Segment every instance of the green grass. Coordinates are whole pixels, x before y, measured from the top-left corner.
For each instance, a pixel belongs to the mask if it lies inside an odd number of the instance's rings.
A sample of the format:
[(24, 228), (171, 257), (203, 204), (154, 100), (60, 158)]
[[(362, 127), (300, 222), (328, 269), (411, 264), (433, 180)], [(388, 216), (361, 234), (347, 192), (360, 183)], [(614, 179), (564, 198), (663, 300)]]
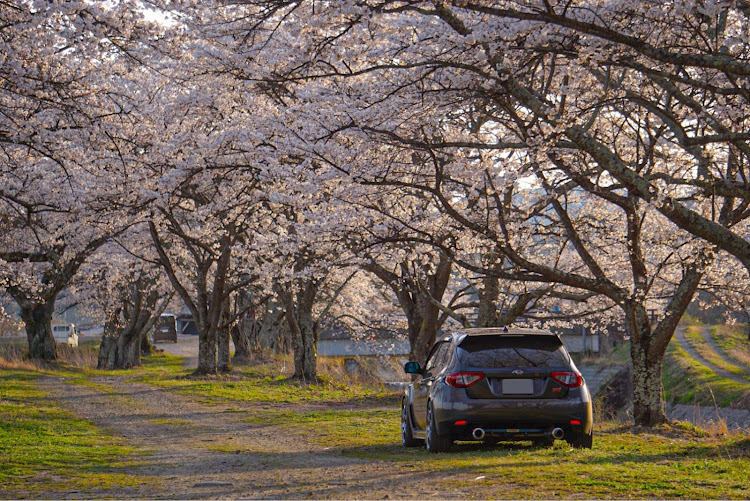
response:
[(523, 443), (508, 443), (492, 448), (471, 444), (458, 444), (450, 453), (431, 455), (421, 448), (405, 450), (398, 445), (351, 448), (343, 452), (358, 458), (409, 464), (412, 471), (421, 472), (445, 471), (445, 479), (434, 487), (439, 490), (470, 489), (478, 482), (486, 483), (491, 489), (486, 497), (551, 499), (556, 497), (631, 498), (747, 498), (750, 491), (750, 444), (746, 438), (738, 436), (719, 439), (701, 439), (687, 432), (633, 432), (614, 423), (597, 426), (594, 448), (590, 450), (575, 450), (558, 440), (553, 448), (539, 448)]
[(252, 416), (244, 420), (253, 424), (275, 424), (293, 433), (304, 437), (308, 442), (330, 447), (377, 446), (392, 444), (395, 438), (399, 438), (400, 407), (385, 408), (348, 409), (297, 412), (291, 411), (274, 411), (254, 412)]
[[(491, 447), (470, 443), (455, 444), (450, 453), (428, 454), (423, 447), (405, 448), (399, 444), (399, 414), (397, 406), (389, 409), (333, 410), (314, 412), (257, 412), (246, 421), (256, 425), (273, 425), (288, 433), (299, 434), (307, 440), (327, 448), (340, 449), (344, 455), (375, 463), (384, 474), (410, 475), (416, 478), (439, 475), (432, 486), (438, 493), (471, 492), (469, 497), (514, 499), (540, 499), (584, 497), (589, 498), (702, 498), (747, 499), (750, 494), (750, 441), (745, 436), (713, 437), (690, 426), (670, 426), (649, 430), (626, 427), (616, 422), (599, 423), (596, 428), (594, 449), (574, 450), (566, 442), (556, 441), (554, 448), (539, 448), (527, 443), (504, 443)], [(232, 447), (220, 449), (225, 452), (254, 454)]]
[[(742, 377), (748, 377), (750, 374), (745, 370), (733, 364), (728, 363), (717, 353), (712, 348), (709, 344), (705, 342), (702, 333), (702, 327), (698, 326), (691, 326), (686, 328), (685, 332), (685, 336), (688, 342), (693, 349), (706, 360), (715, 366), (729, 373)], [(711, 329), (715, 332), (716, 328)], [(750, 378), (747, 383), (750, 384)]]
[(663, 383), (665, 398), (668, 402), (695, 405), (702, 405), (711, 406), (715, 405), (750, 409), (750, 385), (734, 381), (721, 376), (709, 368), (690, 357), (675, 341), (668, 346), (663, 371)]
[(747, 336), (747, 324), (740, 324), (738, 325), (721, 325), (713, 326), (711, 330), (711, 335), (715, 341), (724, 352), (738, 362), (750, 367), (750, 341)]
[[(398, 394), (375, 387), (347, 383), (324, 372), (322, 384), (305, 384), (279, 376), (276, 364), (245, 367), (226, 377), (192, 378), (179, 357), (157, 355), (145, 358), (143, 367), (132, 371), (97, 371), (62, 365), (45, 371), (117, 399), (93, 378), (101, 374), (152, 384), (194, 397), (210, 405), (219, 405), (246, 423), (250, 435), (255, 427), (274, 427), (281, 433), (349, 458), (362, 460), (363, 477), (393, 479), (401, 485), (418, 486), (403, 493), (415, 499), (424, 491), (436, 492), (435, 496), (490, 499), (592, 498), (691, 499), (750, 499), (750, 439), (744, 435), (719, 436), (688, 425), (666, 426), (653, 429), (632, 428), (617, 422), (596, 423), (594, 449), (577, 450), (558, 440), (553, 448), (539, 448), (527, 443), (505, 443), (493, 448), (465, 442), (454, 446), (450, 453), (428, 454), (423, 447), (405, 448), (400, 445)], [(0, 371), (0, 497), (48, 497), (58, 490), (78, 490), (82, 497), (119, 497), (152, 481), (128, 472), (137, 470), (144, 453), (54, 406), (34, 383), (43, 374), (31, 370), (9, 369)], [(742, 396), (731, 383), (694, 362), (674, 343), (668, 350), (669, 361), (665, 366), (665, 388), (670, 396), (686, 395), (686, 403), (695, 403), (703, 387), (711, 386), (719, 400)], [(253, 461), (267, 456), (286, 469), (294, 460), (289, 451), (262, 451), (227, 441), (195, 445), (221, 453), (240, 454)], [(191, 426), (188, 420), (153, 418), (152, 423)]]
[(182, 394), (196, 396), (206, 403), (235, 402), (253, 401), (258, 403), (281, 404), (290, 404), (313, 403), (325, 405), (333, 405), (344, 402), (367, 403), (374, 405), (392, 403), (398, 399), (392, 390), (360, 384), (340, 382), (321, 374), (322, 383), (306, 383), (278, 374), (278, 368), (267, 365), (260, 365), (237, 368), (230, 375), (215, 377), (191, 377), (189, 371), (184, 369), (160, 371), (144, 364), (144, 368), (136, 380), (169, 389)]
[(35, 382), (42, 374), (25, 370), (0, 370), (0, 484), (6, 493), (26, 494), (36, 492), (49, 494), (61, 489), (87, 491), (98, 493), (108, 490), (144, 485), (150, 482), (148, 478), (130, 474), (129, 470), (139, 463), (140, 453), (120, 440), (105, 433), (88, 422), (78, 418), (56, 406), (37, 387)]

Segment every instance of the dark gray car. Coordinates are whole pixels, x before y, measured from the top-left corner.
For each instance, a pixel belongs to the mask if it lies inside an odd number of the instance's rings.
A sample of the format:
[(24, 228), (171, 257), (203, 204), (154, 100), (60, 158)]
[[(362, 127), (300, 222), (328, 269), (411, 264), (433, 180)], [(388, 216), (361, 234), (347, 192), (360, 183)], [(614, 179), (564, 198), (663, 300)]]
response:
[(405, 364), (406, 373), (422, 375), (422, 379), (409, 385), (403, 397), (401, 419), (402, 441), (405, 446), (417, 446), (424, 441), (430, 452), (447, 451), (454, 441), (482, 441), (491, 443), (509, 440), (530, 440), (542, 445), (551, 445), (555, 439), (564, 439), (577, 448), (591, 448), (593, 439), (592, 403), (587, 386), (558, 336), (546, 330), (485, 328), (461, 330), (444, 337), (433, 346), (423, 368), (416, 361)]
[(154, 343), (162, 341), (170, 341), (174, 343), (178, 342), (175, 316), (171, 314), (162, 314), (156, 323), (153, 330), (152, 339)]

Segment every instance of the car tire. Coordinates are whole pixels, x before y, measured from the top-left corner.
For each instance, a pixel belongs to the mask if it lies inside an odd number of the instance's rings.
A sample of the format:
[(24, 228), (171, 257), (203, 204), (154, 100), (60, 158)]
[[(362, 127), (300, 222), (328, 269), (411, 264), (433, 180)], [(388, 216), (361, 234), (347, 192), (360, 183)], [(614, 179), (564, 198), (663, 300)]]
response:
[(411, 422), (411, 415), (406, 399), (402, 399), (401, 424), (401, 433), (402, 445), (405, 447), (415, 447), (421, 445), (421, 440), (414, 438)]
[(588, 434), (582, 433), (574, 435), (569, 439), (569, 443), (575, 448), (586, 449), (591, 449), (593, 444), (593, 430)]
[(427, 414), (426, 445), (428, 452), (433, 453), (445, 452), (449, 450), (452, 444), (450, 437), (442, 436), (438, 433), (434, 415), (432, 403), (428, 404)]

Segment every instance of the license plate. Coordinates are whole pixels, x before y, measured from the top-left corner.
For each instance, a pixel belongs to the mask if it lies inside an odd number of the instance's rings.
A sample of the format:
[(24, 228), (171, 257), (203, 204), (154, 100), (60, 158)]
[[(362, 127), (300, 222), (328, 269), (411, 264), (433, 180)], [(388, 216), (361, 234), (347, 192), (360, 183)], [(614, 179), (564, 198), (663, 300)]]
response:
[(502, 390), (503, 394), (533, 394), (533, 379), (502, 379)]

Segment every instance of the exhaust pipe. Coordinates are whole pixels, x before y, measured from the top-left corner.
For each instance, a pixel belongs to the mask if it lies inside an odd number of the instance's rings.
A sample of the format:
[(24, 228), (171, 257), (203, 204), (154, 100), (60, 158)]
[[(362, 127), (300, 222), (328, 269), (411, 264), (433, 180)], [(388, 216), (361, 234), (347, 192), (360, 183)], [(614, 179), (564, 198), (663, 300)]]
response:
[(553, 438), (558, 439), (562, 439), (564, 436), (564, 430), (558, 427), (559, 428), (555, 428), (552, 430), (552, 434)]
[(475, 428), (472, 433), (472, 436), (477, 440), (482, 440), (485, 436), (485, 431), (481, 428)]

